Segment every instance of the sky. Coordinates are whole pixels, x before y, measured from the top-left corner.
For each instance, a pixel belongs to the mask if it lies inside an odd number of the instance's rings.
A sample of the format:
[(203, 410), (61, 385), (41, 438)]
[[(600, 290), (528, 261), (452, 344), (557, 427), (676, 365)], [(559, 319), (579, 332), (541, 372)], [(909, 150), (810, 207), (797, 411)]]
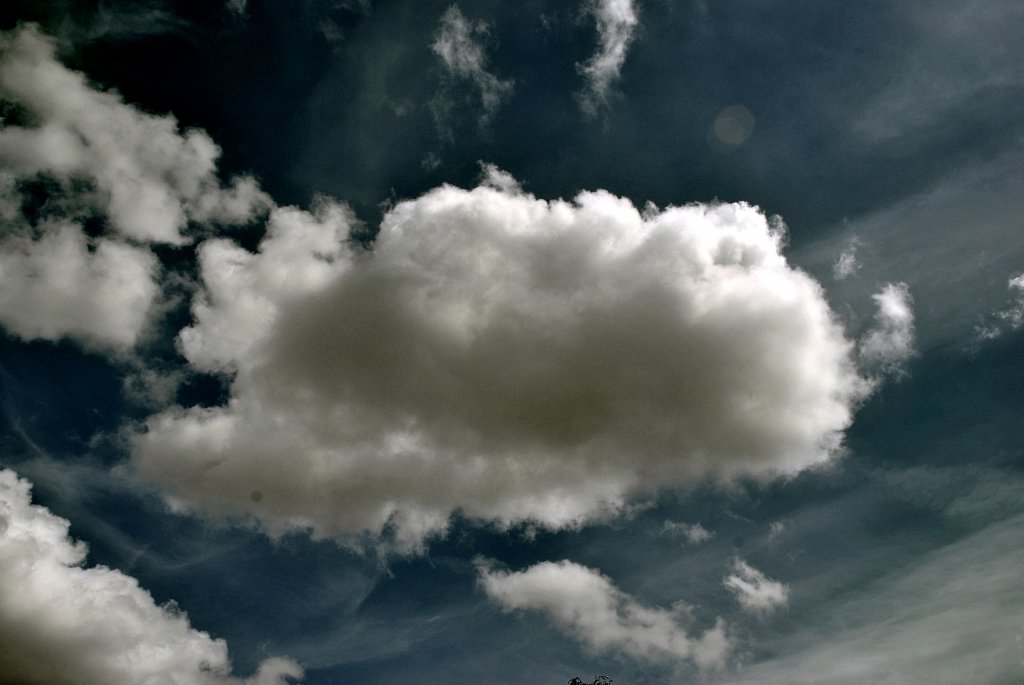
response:
[(1024, 6), (1011, 0), (859, 3), (744, 0), (443, 0), (9, 0), (0, 10), (0, 677), (13, 685), (554, 684), (606, 675), (619, 685), (1020, 684), (1024, 679), (1024, 249)]

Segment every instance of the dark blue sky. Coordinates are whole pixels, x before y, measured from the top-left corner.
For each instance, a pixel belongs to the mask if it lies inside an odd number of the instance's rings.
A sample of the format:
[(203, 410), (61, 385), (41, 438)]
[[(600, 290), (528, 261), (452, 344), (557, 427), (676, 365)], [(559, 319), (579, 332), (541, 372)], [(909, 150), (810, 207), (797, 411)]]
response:
[[(178, 607), (128, 623), (115, 584), (86, 582), (73, 563), (40, 581), (64, 540), (57, 524), (0, 482), (0, 628), (0, 667), (26, 683), (145, 682), (120, 650), (128, 641), (167, 640), (174, 616), (226, 643), (236, 678), (249, 678), (271, 656), (294, 659), (308, 683), (554, 683), (606, 673), (618, 683), (1018, 683), (1023, 677), (1024, 417), (1024, 279), (1024, 132), (1024, 8), (1013, 2), (706, 2), (702, 0), (461, 1), (34, 2), (15, 0), (0, 11), (0, 233), (0, 466), (33, 483), (32, 500), (70, 523), (69, 537), (89, 544), (88, 561)], [(93, 602), (61, 613), (35, 593), (36, 582)], [(212, 668), (180, 674), (187, 683), (238, 682)], [(692, 277), (707, 235), (712, 264)], [(587, 70), (618, 45), (621, 59)]]

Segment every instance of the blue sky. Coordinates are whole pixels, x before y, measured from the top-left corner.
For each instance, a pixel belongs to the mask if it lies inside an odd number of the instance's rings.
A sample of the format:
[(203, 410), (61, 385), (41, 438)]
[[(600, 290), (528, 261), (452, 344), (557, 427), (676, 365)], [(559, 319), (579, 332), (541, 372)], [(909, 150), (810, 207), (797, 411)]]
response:
[(1015, 2), (715, 3), (698, 0), (463, 1), (305, 0), (13, 2), (0, 9), (0, 670), (14, 684), (553, 683), (605, 674), (622, 684), (1019, 683), (1024, 676), (1024, 465), (1021, 445), (1024, 332), (1024, 64), (1018, 46), (1024, 12)]

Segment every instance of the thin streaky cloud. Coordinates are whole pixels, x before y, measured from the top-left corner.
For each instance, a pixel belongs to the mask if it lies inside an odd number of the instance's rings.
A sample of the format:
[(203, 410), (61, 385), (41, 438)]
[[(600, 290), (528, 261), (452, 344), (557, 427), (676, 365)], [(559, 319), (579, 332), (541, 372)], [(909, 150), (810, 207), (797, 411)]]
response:
[(599, 50), (585, 62), (577, 66), (587, 83), (579, 95), (582, 108), (589, 115), (594, 115), (608, 103), (614, 85), (618, 80), (640, 21), (634, 0), (588, 0), (585, 11), (595, 19), (599, 36)]

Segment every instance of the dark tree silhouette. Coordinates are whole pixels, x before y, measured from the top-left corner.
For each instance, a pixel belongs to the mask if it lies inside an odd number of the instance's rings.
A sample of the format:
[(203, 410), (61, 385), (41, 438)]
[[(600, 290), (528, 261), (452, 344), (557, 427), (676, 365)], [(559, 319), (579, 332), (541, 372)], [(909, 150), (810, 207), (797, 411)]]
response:
[(611, 678), (604, 675), (596, 677), (591, 683), (587, 683), (577, 676), (571, 679), (568, 683), (568, 685), (609, 685), (613, 682)]

